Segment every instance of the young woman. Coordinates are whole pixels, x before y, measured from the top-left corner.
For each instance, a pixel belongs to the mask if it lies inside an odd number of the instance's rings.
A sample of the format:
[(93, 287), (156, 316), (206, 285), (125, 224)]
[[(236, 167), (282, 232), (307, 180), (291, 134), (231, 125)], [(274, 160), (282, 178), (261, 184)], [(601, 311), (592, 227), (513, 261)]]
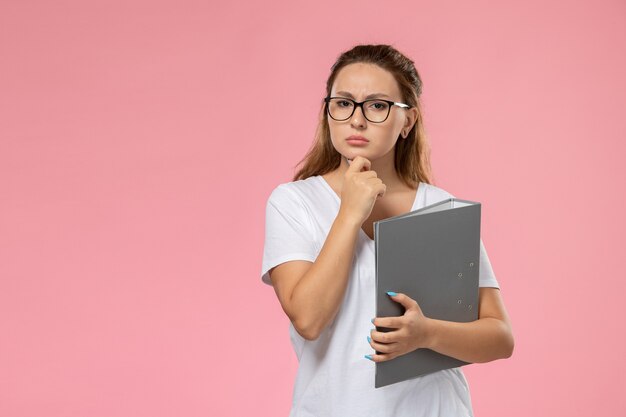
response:
[[(389, 295), (406, 309), (402, 317), (375, 317), (375, 272), (373, 222), (405, 213), (454, 196), (431, 183), (429, 158), (419, 101), (422, 83), (412, 61), (389, 45), (359, 45), (339, 56), (328, 79), (315, 142), (292, 182), (280, 184), (271, 192), (266, 207), (266, 232), (262, 268), (262, 281), (273, 286), (282, 307), (290, 320), (290, 337), (299, 362), (290, 417), (407, 416), (473, 416), (468, 385), (461, 368), (443, 370), (379, 388), (374, 388), (375, 362), (388, 361), (419, 348), (427, 348), (467, 362), (486, 362), (512, 356), (514, 341), (510, 322), (500, 295), (500, 289), (481, 239), (479, 273), (479, 320), (463, 324), (425, 317), (416, 301), (401, 293)], [(393, 328), (391, 332), (377, 332), (374, 326)]]

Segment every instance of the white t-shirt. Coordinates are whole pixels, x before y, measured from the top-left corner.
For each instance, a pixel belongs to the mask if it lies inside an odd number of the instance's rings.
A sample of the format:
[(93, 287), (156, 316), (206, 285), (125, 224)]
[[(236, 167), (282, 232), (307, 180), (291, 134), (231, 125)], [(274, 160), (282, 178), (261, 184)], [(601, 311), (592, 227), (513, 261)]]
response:
[[(376, 315), (375, 302), (375, 275), (374, 242), (360, 229), (355, 247), (355, 254), (344, 298), (336, 316), (316, 340), (310, 341), (301, 337), (290, 322), (289, 333), (299, 364), (294, 386), (290, 417), (340, 417), (355, 416), (398, 417), (473, 416), (469, 388), (461, 367), (444, 370), (379, 388), (374, 388), (375, 362), (366, 359), (363, 355), (375, 353), (366, 339), (374, 325), (370, 321)], [(292, 260), (315, 261), (323, 245), (340, 207), (340, 199), (323, 177), (316, 175), (303, 180), (280, 184), (272, 191), (266, 206), (265, 243), (262, 264), (261, 281), (271, 286), (268, 271), (279, 264)], [(454, 196), (442, 189), (430, 184), (420, 183), (411, 211)], [(481, 238), (480, 245), (479, 287), (499, 287)]]

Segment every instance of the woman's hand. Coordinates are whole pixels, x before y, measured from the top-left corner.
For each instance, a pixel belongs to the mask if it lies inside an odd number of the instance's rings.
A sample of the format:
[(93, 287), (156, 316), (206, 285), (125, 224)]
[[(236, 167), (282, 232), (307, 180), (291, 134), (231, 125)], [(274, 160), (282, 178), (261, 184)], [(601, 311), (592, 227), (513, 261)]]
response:
[(383, 362), (405, 354), (420, 348), (428, 348), (431, 344), (431, 319), (425, 316), (422, 311), (417, 302), (406, 295), (401, 293), (396, 294), (391, 291), (389, 294), (394, 301), (398, 302), (404, 306), (406, 310), (403, 316), (374, 318), (372, 322), (379, 327), (391, 328), (396, 330), (385, 332), (380, 332), (373, 329), (371, 332), (371, 337), (370, 344), (372, 348), (382, 353), (378, 354), (366, 355), (367, 358), (375, 362)]
[(370, 215), (377, 199), (385, 195), (386, 190), (386, 186), (378, 176), (376, 172), (371, 169), (371, 162), (367, 159), (361, 156), (356, 156), (349, 166), (344, 175), (342, 186), (341, 195), (340, 214), (354, 220), (360, 227)]

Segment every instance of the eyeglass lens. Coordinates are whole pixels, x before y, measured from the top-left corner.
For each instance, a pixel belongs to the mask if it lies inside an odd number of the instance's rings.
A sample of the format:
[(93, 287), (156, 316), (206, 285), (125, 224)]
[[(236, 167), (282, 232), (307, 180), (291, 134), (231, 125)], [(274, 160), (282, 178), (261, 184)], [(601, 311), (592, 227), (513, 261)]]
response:
[[(369, 100), (364, 102), (362, 107), (365, 118), (372, 122), (382, 122), (387, 118), (390, 108), (389, 103), (378, 100)], [(341, 121), (350, 118), (353, 113), (355, 105), (352, 101), (341, 98), (334, 98), (329, 100), (329, 111), (330, 115), (333, 119)]]

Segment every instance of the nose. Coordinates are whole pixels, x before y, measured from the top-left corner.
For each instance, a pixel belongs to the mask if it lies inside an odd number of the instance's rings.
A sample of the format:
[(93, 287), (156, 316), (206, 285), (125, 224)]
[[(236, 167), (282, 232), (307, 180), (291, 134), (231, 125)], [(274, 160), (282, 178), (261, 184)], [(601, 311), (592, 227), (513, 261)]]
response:
[(361, 127), (365, 126), (366, 120), (363, 113), (363, 109), (362, 105), (357, 105), (352, 116), (351, 117), (350, 121), (352, 126), (355, 127)]

